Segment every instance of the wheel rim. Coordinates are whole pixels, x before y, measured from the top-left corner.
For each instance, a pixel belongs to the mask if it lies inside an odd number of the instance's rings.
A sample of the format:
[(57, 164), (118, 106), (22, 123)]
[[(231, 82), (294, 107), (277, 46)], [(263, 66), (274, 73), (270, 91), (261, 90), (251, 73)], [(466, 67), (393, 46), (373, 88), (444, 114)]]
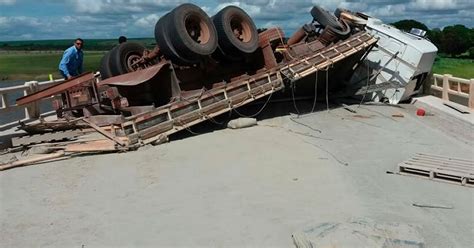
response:
[(135, 54), (131, 54), (127, 56), (127, 67), (128, 71), (136, 71), (142, 69), (144, 69), (145, 66), (140, 64), (143, 64), (141, 63), (135, 63), (141, 59), (141, 55)]
[(202, 45), (208, 43), (210, 39), (210, 30), (208, 26), (203, 19), (196, 15), (189, 15), (185, 20), (185, 26), (188, 34), (191, 38), (191, 39), (197, 43)]
[(242, 42), (246, 43), (250, 41), (252, 37), (251, 28), (250, 24), (242, 19), (237, 17), (233, 17), (230, 22), (230, 26), (233, 33), (236, 38)]

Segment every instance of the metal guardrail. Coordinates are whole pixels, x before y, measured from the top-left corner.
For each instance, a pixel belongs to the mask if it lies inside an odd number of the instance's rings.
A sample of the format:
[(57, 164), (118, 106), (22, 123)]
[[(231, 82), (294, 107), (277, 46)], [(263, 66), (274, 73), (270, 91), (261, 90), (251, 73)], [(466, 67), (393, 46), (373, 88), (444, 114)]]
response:
[[(34, 81), (29, 81), (24, 83), (24, 85), (13, 86), (4, 88), (0, 88), (0, 116), (5, 113), (18, 111), (20, 110), (24, 110), (24, 116), (23, 120), (29, 120), (38, 118), (41, 114), (46, 114), (46, 112), (41, 110), (40, 106), (40, 102), (32, 103), (27, 105), (21, 106), (14, 104), (10, 104), (9, 97), (13, 92), (16, 95), (21, 95), (22, 92), (24, 97), (25, 96), (36, 92), (51, 86), (56, 85), (64, 81), (64, 79), (56, 79), (58, 80), (46, 81), (42, 82)], [(51, 101), (52, 99), (46, 99), (43, 101)]]
[(441, 74), (433, 74), (433, 84), (431, 85), (431, 89), (436, 91), (441, 92), (441, 97), (443, 100), (450, 101), (450, 95), (456, 96), (462, 98), (467, 99), (467, 107), (474, 109), (474, 79), (466, 79), (455, 77), (449, 74), (439, 75)]

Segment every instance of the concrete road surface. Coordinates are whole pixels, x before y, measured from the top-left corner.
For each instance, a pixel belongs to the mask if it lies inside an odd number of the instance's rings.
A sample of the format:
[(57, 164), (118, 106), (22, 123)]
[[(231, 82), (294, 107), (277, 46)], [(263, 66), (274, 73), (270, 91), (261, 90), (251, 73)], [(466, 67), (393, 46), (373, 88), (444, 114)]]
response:
[[(0, 247), (286, 247), (294, 247), (291, 234), (310, 226), (325, 222), (347, 222), (354, 219), (365, 218), (381, 223), (398, 223), (416, 226), (427, 247), (470, 247), (474, 242), (474, 189), (412, 177), (389, 174), (398, 164), (418, 152), (473, 159), (473, 144), (458, 135), (473, 129), (459, 130), (455, 135), (438, 128), (438, 123), (447, 121), (434, 116), (416, 117), (413, 105), (397, 107), (368, 105), (352, 106), (358, 113), (352, 113), (342, 108), (335, 108), (328, 112), (324, 110), (297, 118), (280, 109), (284, 104), (270, 104), (257, 126), (240, 130), (220, 129), (212, 131), (212, 123), (208, 123), (203, 134), (179, 136), (169, 143), (155, 147), (147, 146), (135, 152), (78, 157), (68, 160), (8, 170), (0, 173)], [(450, 205), (453, 209), (437, 209), (413, 207), (414, 203)], [(403, 118), (391, 117), (397, 113), (403, 113)]]

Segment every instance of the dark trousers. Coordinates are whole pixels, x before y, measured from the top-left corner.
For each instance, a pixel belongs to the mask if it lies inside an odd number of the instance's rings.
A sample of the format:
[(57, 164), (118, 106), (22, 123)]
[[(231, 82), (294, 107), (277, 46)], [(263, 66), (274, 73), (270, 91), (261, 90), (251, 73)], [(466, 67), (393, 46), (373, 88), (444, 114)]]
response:
[(61, 70), (59, 70), (60, 73), (65, 80), (67, 80), (67, 75)]

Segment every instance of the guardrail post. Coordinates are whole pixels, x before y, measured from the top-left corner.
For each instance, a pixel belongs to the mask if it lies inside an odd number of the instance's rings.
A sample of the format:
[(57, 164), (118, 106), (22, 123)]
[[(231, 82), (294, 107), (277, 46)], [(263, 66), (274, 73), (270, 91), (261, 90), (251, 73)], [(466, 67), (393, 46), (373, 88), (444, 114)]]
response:
[(448, 95), (449, 89), (449, 78), (453, 77), (452, 76), (451, 74), (444, 74), (443, 77), (443, 84), (442, 99), (445, 100), (449, 100), (449, 93)]
[[(25, 118), (27, 119), (38, 118), (40, 115), (40, 103), (38, 102), (34, 102), (30, 104), (25, 108)], [(36, 92), (38, 91), (38, 81), (30, 81), (25, 83), (25, 85), (29, 87), (23, 91), (25, 96)]]
[(435, 79), (436, 81), (436, 79), (433, 74), (434, 73), (429, 73), (427, 77), (423, 83), (423, 86), (422, 93), (426, 95), (431, 95), (431, 86), (436, 84)]
[(474, 79), (470, 79), (469, 92), (469, 99), (468, 104), (469, 108), (474, 108)]
[(2, 107), (0, 107), (5, 109), (8, 108), (8, 98), (7, 93), (3, 93), (5, 94), (0, 94), (1, 101)]

